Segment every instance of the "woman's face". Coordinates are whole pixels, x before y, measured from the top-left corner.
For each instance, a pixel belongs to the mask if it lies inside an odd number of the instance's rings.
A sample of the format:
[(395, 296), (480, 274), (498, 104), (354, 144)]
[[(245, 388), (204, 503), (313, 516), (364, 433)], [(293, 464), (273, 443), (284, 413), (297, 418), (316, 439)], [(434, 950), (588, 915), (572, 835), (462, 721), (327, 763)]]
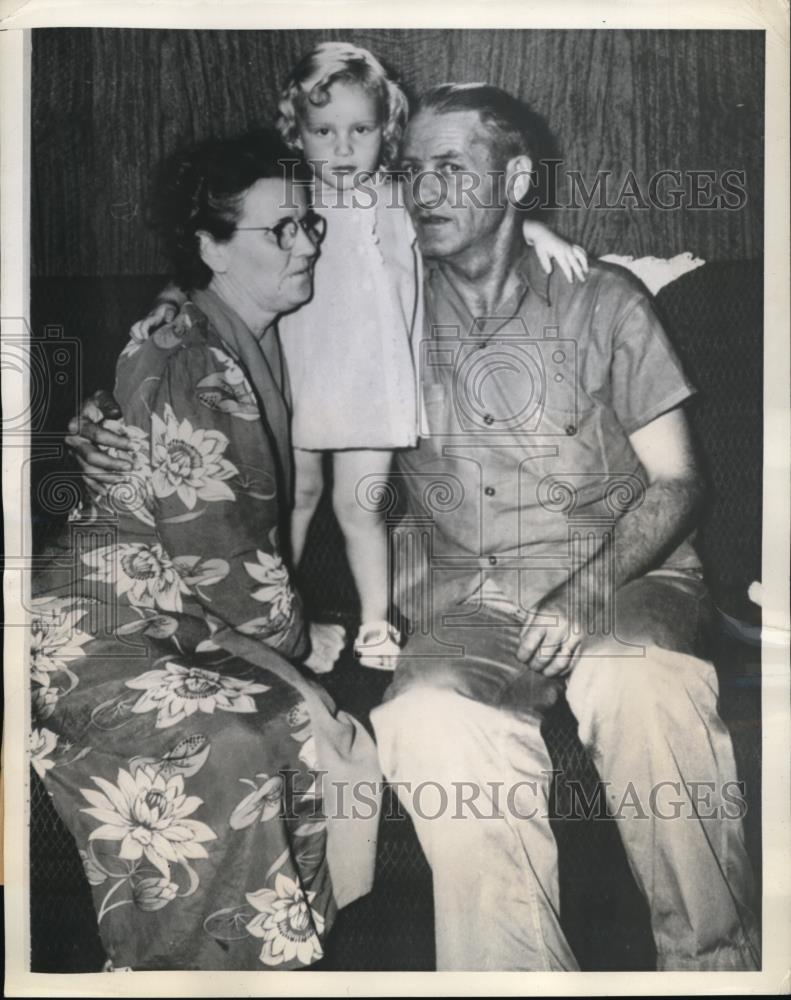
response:
[(219, 243), (209, 238), (202, 257), (214, 273), (215, 283), (222, 287), (224, 297), (244, 316), (252, 311), (277, 315), (291, 310), (307, 301), (311, 297), (313, 285), (313, 266), (317, 253), (317, 245), (299, 225), (293, 246), (287, 250), (280, 249), (274, 227), (285, 220), (303, 220), (307, 211), (306, 195), (301, 188), (288, 181), (279, 179), (260, 179), (244, 194), (236, 231), (228, 242)]
[(338, 82), (329, 87), (329, 102), (320, 108), (308, 104), (299, 123), (304, 158), (313, 165), (313, 169), (330, 186), (340, 188), (352, 186), (355, 172), (372, 173), (379, 166), (383, 130), (378, 102), (358, 85)]

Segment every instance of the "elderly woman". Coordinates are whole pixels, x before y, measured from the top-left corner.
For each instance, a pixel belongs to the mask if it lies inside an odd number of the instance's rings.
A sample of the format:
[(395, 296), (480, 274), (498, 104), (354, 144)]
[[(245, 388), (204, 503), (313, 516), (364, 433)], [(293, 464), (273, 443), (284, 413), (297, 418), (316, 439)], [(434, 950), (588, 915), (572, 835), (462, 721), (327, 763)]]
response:
[(205, 145), (172, 164), (162, 201), (162, 222), (179, 282), (189, 296), (175, 320), (142, 345), (130, 343), (118, 359), (115, 392), (123, 416), (112, 428), (128, 441), (128, 472), (69, 522), (67, 546), (52, 554), (35, 584), (32, 650), (34, 764), (77, 843), (92, 892), (109, 968), (241, 970), (303, 967), (317, 961), (337, 909), (371, 888), (376, 817), (342, 818), (329, 800), (332, 787), (377, 777), (375, 748), (363, 730), (298, 669), (305, 657), (337, 656), (338, 636), (310, 636), (280, 548), (281, 523), (291, 501), (288, 393), (275, 327), (277, 317), (308, 300), (323, 225), (286, 174), (289, 152), (271, 132)]

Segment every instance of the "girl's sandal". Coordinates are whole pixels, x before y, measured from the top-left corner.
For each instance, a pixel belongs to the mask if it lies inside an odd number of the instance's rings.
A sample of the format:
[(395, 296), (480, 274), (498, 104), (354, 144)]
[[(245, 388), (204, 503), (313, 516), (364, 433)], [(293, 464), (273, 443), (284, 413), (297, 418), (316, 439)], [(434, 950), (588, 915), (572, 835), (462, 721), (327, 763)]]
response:
[(401, 650), (401, 633), (385, 620), (378, 621), (366, 622), (361, 625), (356, 639), (354, 643), (354, 652), (362, 666), (387, 671), (394, 671), (396, 666), (396, 659)]

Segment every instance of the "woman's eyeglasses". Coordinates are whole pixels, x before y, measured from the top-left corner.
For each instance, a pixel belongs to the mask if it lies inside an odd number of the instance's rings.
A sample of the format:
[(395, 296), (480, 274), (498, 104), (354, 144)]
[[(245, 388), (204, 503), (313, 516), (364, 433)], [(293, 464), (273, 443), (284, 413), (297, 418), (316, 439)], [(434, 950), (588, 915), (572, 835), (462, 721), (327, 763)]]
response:
[(273, 227), (248, 227), (236, 226), (237, 231), (259, 231), (271, 233), (275, 236), (279, 248), (284, 251), (292, 250), (297, 238), (298, 229), (301, 228), (312, 242), (317, 245), (323, 240), (326, 230), (326, 219), (317, 213), (309, 210), (304, 217), (299, 220), (289, 217), (282, 220)]

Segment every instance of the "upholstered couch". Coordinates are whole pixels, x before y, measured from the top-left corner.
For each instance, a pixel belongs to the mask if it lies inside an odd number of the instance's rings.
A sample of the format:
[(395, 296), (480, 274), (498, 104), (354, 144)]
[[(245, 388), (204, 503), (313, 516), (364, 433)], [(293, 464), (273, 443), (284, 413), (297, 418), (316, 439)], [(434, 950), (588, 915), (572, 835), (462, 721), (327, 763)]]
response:
[[(746, 783), (748, 848), (760, 873), (760, 683), (759, 610), (746, 598), (749, 584), (760, 577), (762, 474), (762, 262), (710, 263), (674, 281), (659, 292), (655, 303), (700, 393), (690, 412), (711, 494), (699, 541), (709, 583), (720, 613), (711, 645), (721, 684), (721, 711), (733, 734), (740, 776)], [(41, 544), (63, 517), (71, 490), (57, 490), (58, 453), (66, 423), (83, 393), (112, 384), (113, 363), (131, 321), (143, 313), (163, 278), (151, 276), (92, 279), (35, 279), (32, 290), (32, 331), (48, 377), (46, 401), (39, 415), (31, 462), (36, 539)], [(645, 905), (629, 872), (614, 821), (555, 820), (560, 857), (562, 922), (584, 969), (651, 969), (653, 952)], [(321, 969), (429, 969), (433, 967), (431, 876), (409, 822), (388, 799), (382, 824), (375, 891), (340, 914)], [(31, 777), (31, 894), (32, 966), (34, 971), (95, 971), (104, 960), (78, 855), (34, 773)], [(301, 583), (309, 605), (324, 617), (354, 625), (357, 606), (337, 527), (325, 498), (311, 533)], [(570, 777), (592, 787), (596, 772), (576, 739), (575, 722), (562, 701), (545, 723), (544, 732), (559, 777), (554, 792), (557, 804), (567, 794)], [(325, 682), (339, 704), (364, 718), (382, 694), (387, 676), (359, 668), (347, 653)], [(64, 383), (54, 378), (54, 348), (59, 341), (71, 352), (74, 371)]]

